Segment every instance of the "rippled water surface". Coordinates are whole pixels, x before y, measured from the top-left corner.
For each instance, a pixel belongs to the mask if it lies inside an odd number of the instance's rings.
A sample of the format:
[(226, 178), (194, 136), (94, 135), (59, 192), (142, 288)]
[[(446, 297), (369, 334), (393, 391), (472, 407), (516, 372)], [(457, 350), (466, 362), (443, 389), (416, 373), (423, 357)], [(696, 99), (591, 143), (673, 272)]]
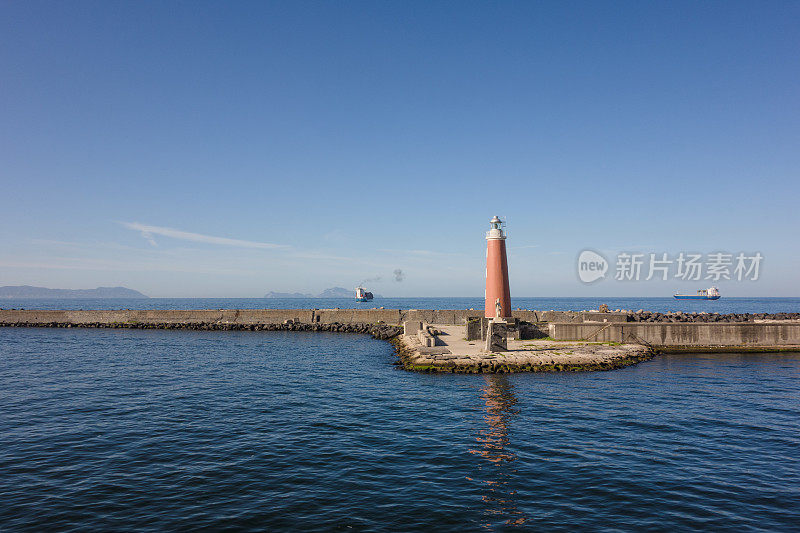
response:
[(796, 530), (800, 521), (800, 354), (666, 355), (628, 369), (599, 373), (484, 375), (426, 375), (395, 370), (391, 345), (360, 335), (289, 332), (219, 332), (0, 328), (0, 529), (147, 530), (214, 528), (290, 530), (436, 530), (515, 529), (562, 530), (611, 529)]

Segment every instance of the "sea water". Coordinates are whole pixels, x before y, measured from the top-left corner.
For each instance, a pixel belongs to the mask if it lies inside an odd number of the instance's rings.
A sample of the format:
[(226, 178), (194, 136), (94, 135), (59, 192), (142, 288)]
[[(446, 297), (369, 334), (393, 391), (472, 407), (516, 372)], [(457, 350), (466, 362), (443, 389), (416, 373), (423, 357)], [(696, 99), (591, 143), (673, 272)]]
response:
[(511, 530), (573, 531), (578, 530), (797, 530), (800, 513), (800, 354), (665, 354), (635, 366), (611, 372), (493, 375), (419, 374), (396, 369), (391, 345), (364, 335), (297, 332), (194, 331), (0, 328), (0, 530), (191, 530), (195, 529), (428, 531)]

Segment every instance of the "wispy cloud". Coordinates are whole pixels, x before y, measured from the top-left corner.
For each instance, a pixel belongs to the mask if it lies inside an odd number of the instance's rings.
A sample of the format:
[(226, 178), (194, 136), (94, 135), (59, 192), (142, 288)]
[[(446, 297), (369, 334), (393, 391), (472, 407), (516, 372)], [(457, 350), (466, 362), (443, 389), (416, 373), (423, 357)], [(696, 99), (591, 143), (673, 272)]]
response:
[(171, 228), (148, 225), (135, 222), (120, 222), (124, 227), (141, 233), (142, 237), (146, 239), (151, 245), (156, 246), (157, 244), (154, 238), (156, 235), (180, 240), (218, 245), (245, 248), (268, 249), (286, 248), (288, 246), (271, 243), (244, 240), (213, 236), (179, 230)]

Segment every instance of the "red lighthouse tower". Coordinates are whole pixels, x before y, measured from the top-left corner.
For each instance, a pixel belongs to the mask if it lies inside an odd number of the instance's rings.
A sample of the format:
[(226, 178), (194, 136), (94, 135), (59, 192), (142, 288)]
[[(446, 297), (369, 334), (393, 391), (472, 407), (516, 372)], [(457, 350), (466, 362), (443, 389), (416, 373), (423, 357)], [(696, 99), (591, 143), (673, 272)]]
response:
[(499, 304), (499, 318), (511, 318), (511, 306), (507, 259), (504, 233), (502, 228), (503, 222), (496, 215), (490, 222), (490, 231), (486, 233), (487, 245), (485, 312), (485, 318), (493, 318), (498, 315), (497, 308)]

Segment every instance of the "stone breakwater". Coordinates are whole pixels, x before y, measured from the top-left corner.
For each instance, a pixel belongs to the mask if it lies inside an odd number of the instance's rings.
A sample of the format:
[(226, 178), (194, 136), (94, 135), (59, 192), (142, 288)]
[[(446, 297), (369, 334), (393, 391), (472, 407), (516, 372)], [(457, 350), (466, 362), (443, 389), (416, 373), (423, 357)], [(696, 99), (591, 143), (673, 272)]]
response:
[[(430, 324), (463, 325), (468, 319), (483, 317), (483, 310), (468, 309), (434, 310), (407, 310), (374, 308), (370, 309), (219, 309), (185, 310), (44, 310), (0, 309), (0, 324), (21, 322), (34, 323), (116, 323), (132, 321), (146, 323), (200, 323), (281, 324), (287, 322), (309, 324), (371, 324), (380, 323), (402, 326), (405, 321), (418, 321)], [(763, 320), (800, 320), (800, 313), (752, 314), (658, 313), (641, 310), (636, 312), (620, 310), (615, 312), (583, 311), (554, 311), (514, 310), (512, 317), (524, 324), (607, 322), (756, 322)]]
[(581, 340), (599, 342), (634, 343), (650, 347), (659, 351), (669, 351), (677, 348), (683, 350), (728, 352), (733, 351), (800, 351), (800, 321), (793, 320), (771, 321), (690, 322), (617, 322), (550, 323), (548, 327), (551, 339), (563, 341)]
[[(0, 310), (0, 327), (17, 327), (171, 329), (229, 331), (314, 331), (368, 334), (377, 339), (392, 341), (397, 349), (400, 366), (411, 370), (462, 372), (484, 372), (606, 370), (626, 366), (652, 357), (652, 353), (672, 350), (699, 351), (800, 351), (800, 313), (711, 314), (636, 312), (621, 310), (614, 312), (586, 311), (514, 311), (508, 326), (509, 350), (499, 353), (482, 352), (483, 310), (406, 310), (373, 308), (369, 309), (283, 309), (125, 310)], [(430, 335), (404, 335), (403, 324), (424, 324)]]
[(257, 324), (215, 323), (203, 322), (181, 323), (168, 322), (160, 323), (148, 323), (130, 322), (122, 323), (88, 322), (79, 323), (67, 322), (14, 322), (12, 323), (0, 323), (4, 327), (38, 327), (61, 328), (142, 329), (184, 330), (207, 331), (299, 331), (368, 334), (378, 340), (388, 340), (394, 338), (402, 332), (402, 328), (398, 326), (381, 324), (350, 324), (336, 323), (310, 324), (289, 322), (278, 324), (273, 323)]
[(729, 314), (707, 313), (689, 313), (677, 312), (667, 313), (651, 312), (640, 310), (636, 312), (626, 312), (626, 317), (628, 322), (665, 322), (669, 323), (678, 322), (686, 322), (690, 323), (695, 322), (702, 323), (735, 322), (782, 321), (785, 320), (800, 320), (800, 313), (739, 313)]

